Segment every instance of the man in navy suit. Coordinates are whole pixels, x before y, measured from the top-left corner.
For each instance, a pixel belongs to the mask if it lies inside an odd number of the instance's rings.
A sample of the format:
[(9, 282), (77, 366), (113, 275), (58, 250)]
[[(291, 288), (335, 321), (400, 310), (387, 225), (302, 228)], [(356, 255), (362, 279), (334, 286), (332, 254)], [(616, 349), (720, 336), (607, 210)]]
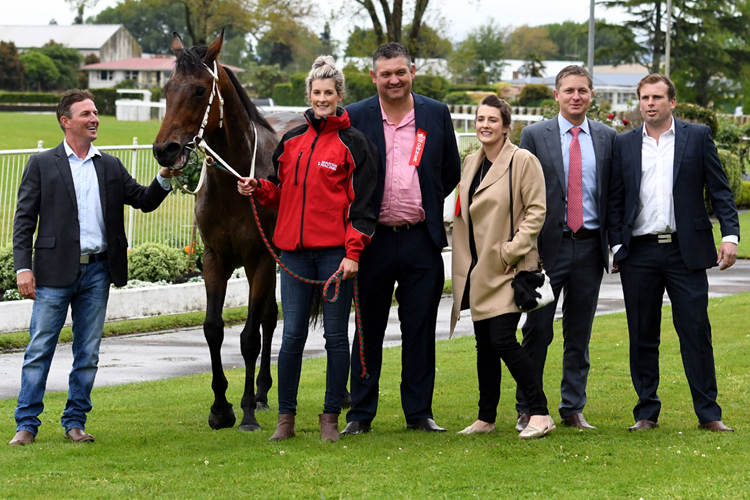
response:
[[(371, 242), (360, 255), (359, 288), (364, 341), (363, 348), (356, 336), (352, 349), (351, 394), (353, 403), (342, 435), (368, 432), (377, 412), (383, 343), (395, 282), (402, 336), (401, 400), (407, 428), (433, 432), (445, 432), (433, 421), (432, 402), (435, 374), (435, 336), (437, 312), (444, 283), (444, 269), (440, 251), (448, 244), (442, 219), (444, 199), (456, 186), (460, 178), (460, 160), (450, 113), (445, 104), (410, 91), (416, 70), (404, 45), (389, 43), (378, 48), (374, 55), (371, 76), (377, 88), (378, 95), (346, 107), (352, 126), (364, 133), (379, 149), (381, 164), (372, 204), (379, 209), (378, 226)], [(362, 377), (362, 352), (364, 356), (369, 377)]]
[[(657, 391), (659, 380), (659, 351), (662, 298), (665, 288), (673, 306), (673, 322), (679, 339), (682, 358), (700, 428), (715, 431), (733, 431), (722, 422), (721, 409), (716, 400), (717, 390), (710, 324), (708, 314), (708, 285), (706, 269), (721, 264), (721, 271), (735, 264), (739, 237), (739, 220), (732, 193), (708, 127), (679, 121), (670, 114), (676, 103), (675, 86), (667, 76), (652, 73), (639, 82), (638, 94), (644, 125), (617, 137), (614, 148), (610, 189), (608, 226), (609, 240), (616, 260), (613, 270), (619, 268), (624, 294), (630, 341), (630, 365), (632, 381), (639, 399), (633, 413), (636, 423), (629, 430), (638, 431), (657, 427), (661, 404)], [(723, 239), (717, 256), (710, 220), (704, 202), (704, 188), (722, 228)]]

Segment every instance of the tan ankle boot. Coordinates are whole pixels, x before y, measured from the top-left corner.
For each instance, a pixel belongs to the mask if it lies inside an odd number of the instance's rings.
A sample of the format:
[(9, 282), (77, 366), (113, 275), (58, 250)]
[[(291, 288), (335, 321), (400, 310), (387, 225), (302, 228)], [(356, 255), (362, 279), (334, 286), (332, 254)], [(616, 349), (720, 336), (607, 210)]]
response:
[(323, 441), (336, 442), (340, 440), (338, 429), (338, 414), (319, 414), (319, 418), (321, 429), (321, 438)]
[(295, 436), (294, 428), (295, 418), (295, 414), (278, 414), (278, 423), (275, 432), (269, 439), (269, 441), (281, 441)]

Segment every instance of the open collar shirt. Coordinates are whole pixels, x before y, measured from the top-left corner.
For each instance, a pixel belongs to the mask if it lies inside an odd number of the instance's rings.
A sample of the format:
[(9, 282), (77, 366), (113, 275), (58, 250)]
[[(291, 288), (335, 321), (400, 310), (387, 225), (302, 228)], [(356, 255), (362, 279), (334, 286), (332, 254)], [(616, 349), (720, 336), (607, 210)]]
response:
[(101, 157), (101, 152), (91, 143), (88, 153), (84, 159), (79, 158), (65, 140), (64, 145), (71, 171), (75, 188), (80, 235), (81, 255), (103, 253), (107, 248), (105, 224), (100, 195), (99, 184), (93, 160), (95, 156)]

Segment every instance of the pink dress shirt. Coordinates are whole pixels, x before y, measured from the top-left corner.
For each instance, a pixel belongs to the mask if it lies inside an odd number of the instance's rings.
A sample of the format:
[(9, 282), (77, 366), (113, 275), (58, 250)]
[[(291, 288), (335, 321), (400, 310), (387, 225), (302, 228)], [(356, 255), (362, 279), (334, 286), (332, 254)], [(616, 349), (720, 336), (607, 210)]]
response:
[(388, 226), (399, 226), (409, 224), (415, 224), (425, 219), (417, 167), (409, 164), (410, 158), (416, 137), (415, 113), (413, 108), (399, 124), (394, 124), (389, 121), (381, 103), (381, 110), (385, 140), (386, 162), (386, 170), (384, 190), (378, 222)]

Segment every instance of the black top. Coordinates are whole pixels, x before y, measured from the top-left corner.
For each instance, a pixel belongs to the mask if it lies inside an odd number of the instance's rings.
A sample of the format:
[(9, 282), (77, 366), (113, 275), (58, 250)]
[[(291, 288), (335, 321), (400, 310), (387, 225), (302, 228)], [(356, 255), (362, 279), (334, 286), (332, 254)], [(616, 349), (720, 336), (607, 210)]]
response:
[(472, 260), (472, 268), (478, 259), (477, 254), (472, 221), (470, 214), (468, 210), (473, 200), (473, 197), (481, 182), (493, 164), (485, 157), (480, 168), (478, 170), (469, 188), (468, 195), (467, 213), (469, 217), (469, 243)]

